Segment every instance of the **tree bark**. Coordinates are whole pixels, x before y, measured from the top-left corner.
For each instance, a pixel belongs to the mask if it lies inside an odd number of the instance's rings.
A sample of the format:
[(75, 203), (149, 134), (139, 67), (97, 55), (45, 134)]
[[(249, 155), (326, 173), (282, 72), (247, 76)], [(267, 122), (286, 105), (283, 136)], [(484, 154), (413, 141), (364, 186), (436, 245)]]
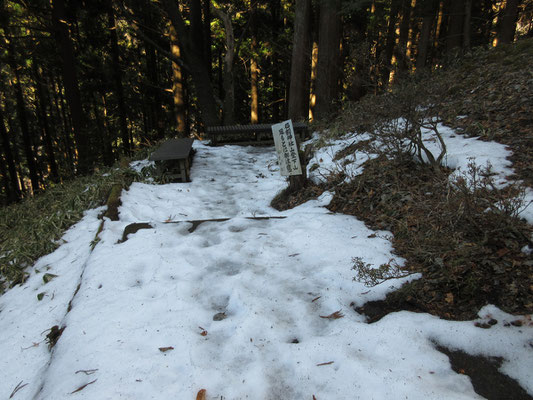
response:
[(24, 152), (29, 171), (31, 184), (33, 193), (37, 193), (40, 189), (39, 184), (39, 175), (37, 170), (37, 166), (35, 158), (35, 153), (32, 144), (30, 129), (28, 124), (27, 111), (26, 109), (20, 75), (19, 67), (15, 58), (15, 52), (13, 42), (7, 25), (3, 26), (7, 42), (7, 56), (9, 65), (14, 75), (15, 80), (11, 82), (15, 92), (17, 111), (17, 116), (20, 124), (20, 128), (22, 133), (23, 147)]
[(472, 4), (472, 0), (465, 0), (464, 5), (465, 14), (464, 12), (463, 35), (463, 48), (466, 50), (470, 49), (471, 45), (471, 26)]
[(458, 48), (460, 49), (463, 43), (463, 33), (464, 15), (465, 9), (463, 0), (451, 0), (450, 13), (449, 11), (447, 34), (446, 44), (446, 48), (447, 54), (451, 54), (453, 50)]
[[(187, 130), (187, 123), (185, 97), (185, 91), (183, 81), (183, 74), (181, 66), (176, 62), (172, 60), (172, 83), (173, 101), (175, 110), (176, 122), (176, 126), (178, 137), (186, 137), (188, 133)], [(172, 24), (170, 27), (170, 38), (171, 52), (175, 57), (179, 58), (181, 57), (181, 53), (176, 32)]]
[(180, 43), (184, 61), (192, 78), (198, 100), (198, 105), (203, 123), (207, 126), (218, 125), (219, 121), (217, 109), (213, 91), (209, 69), (202, 55), (202, 51), (197, 49), (194, 38), (190, 34), (186, 27), (185, 23), (178, 6), (174, 0), (162, 0), (162, 5), (176, 31)]
[(63, 80), (65, 88), (65, 94), (71, 115), (75, 141), (78, 152), (78, 165), (77, 172), (80, 174), (87, 174), (91, 172), (93, 167), (93, 158), (91, 152), (87, 121), (83, 110), (79, 88), (76, 67), (76, 61), (72, 44), (66, 20), (66, 13), (64, 0), (52, 0), (52, 19), (58, 45), (62, 57), (62, 64)]
[(122, 80), (122, 71), (120, 63), (120, 59), (116, 21), (112, 4), (110, 2), (108, 10), (108, 27), (110, 31), (111, 47), (113, 70), (113, 77), (117, 98), (120, 135), (122, 139), (123, 153), (127, 156), (131, 154), (131, 145), (130, 136), (128, 128), (126, 108)]
[(319, 119), (328, 117), (333, 110), (333, 104), (337, 98), (338, 92), (338, 81), (340, 69), (339, 67), (341, 26), (340, 11), (340, 0), (323, 0), (320, 4), (320, 18), (317, 72), (316, 87), (316, 96), (315, 117)]
[(0, 103), (0, 136), (2, 140), (2, 146), (3, 152), (5, 156), (7, 167), (9, 174), (10, 189), (8, 198), (10, 202), (19, 200), (23, 197), (20, 189), (16, 167), (10, 142), (8, 133), (4, 123), (4, 119), (2, 107)]
[(311, 44), (312, 46), (310, 31), (311, 5), (311, 0), (296, 0), (296, 11), (294, 25), (294, 34), (291, 64), (288, 116), (295, 121), (308, 120), (309, 112), (310, 77), (311, 71)]
[(392, 0), (391, 8), (387, 28), (386, 42), (384, 52), (384, 56), (382, 68), (381, 78), (383, 87), (389, 85), (390, 76), (392, 69), (392, 64), (391, 64), (395, 46), (396, 44), (396, 26), (398, 15), (400, 9), (400, 5), (399, 0)]
[(435, 19), (437, 10), (438, 2), (434, 0), (425, 0), (423, 4), (422, 14), (422, 25), (418, 47), (418, 52), (416, 60), (416, 68), (417, 72), (422, 70), (426, 65), (427, 60), (429, 52), (429, 48), (431, 41), (431, 35), (432, 29)]
[(235, 121), (235, 99), (234, 76), (233, 71), (235, 51), (235, 41), (231, 18), (228, 14), (217, 8), (214, 8), (215, 15), (222, 20), (225, 29), (226, 45), (226, 52), (224, 57), (223, 80), (224, 97), (223, 104), (223, 125), (232, 125)]
[(259, 119), (259, 102), (258, 89), (259, 69), (257, 61), (257, 17), (256, 2), (252, 1), (251, 6), (251, 18), (252, 30), (251, 53), (252, 53), (250, 61), (251, 85), (251, 115), (250, 120), (252, 124), (258, 123)]
[(43, 132), (43, 137), (50, 170), (50, 176), (53, 182), (58, 183), (60, 179), (58, 168), (55, 156), (55, 151), (53, 141), (52, 132), (50, 128), (46, 107), (46, 98), (41, 80), (41, 75), (37, 66), (36, 60), (34, 58), (32, 65), (34, 77), (37, 96), (37, 112)]
[(520, 3), (520, 0), (507, 0), (503, 13), (503, 17), (500, 25), (500, 29), (498, 33), (498, 44), (508, 44), (513, 42), (515, 34), (518, 15), (518, 7)]

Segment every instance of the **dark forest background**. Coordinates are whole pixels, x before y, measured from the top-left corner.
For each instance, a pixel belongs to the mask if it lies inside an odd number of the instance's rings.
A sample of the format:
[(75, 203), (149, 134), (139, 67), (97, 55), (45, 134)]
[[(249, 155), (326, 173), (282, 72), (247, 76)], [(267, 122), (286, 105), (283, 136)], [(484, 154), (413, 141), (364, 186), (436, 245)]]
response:
[(498, 46), (533, 34), (533, 0), (351, 0), (269, 0), (226, 1), (192, 0), (112, 0), (0, 0), (0, 203), (9, 204), (76, 176), (90, 173), (101, 165), (111, 165), (122, 156), (171, 136), (202, 136), (206, 125), (278, 122), (287, 118), (295, 120), (327, 120), (341, 111), (343, 103), (385, 91), (404, 75), (441, 69), (472, 48)]

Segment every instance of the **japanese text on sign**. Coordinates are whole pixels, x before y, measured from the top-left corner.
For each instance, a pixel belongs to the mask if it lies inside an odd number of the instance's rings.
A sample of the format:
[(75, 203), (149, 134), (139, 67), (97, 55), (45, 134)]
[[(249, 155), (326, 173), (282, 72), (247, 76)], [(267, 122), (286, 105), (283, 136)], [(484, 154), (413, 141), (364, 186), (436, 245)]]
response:
[(282, 176), (298, 175), (302, 174), (301, 166), (298, 153), (298, 148), (291, 119), (281, 123), (272, 125), (272, 129), (275, 146), (278, 157), (280, 167), (280, 171)]

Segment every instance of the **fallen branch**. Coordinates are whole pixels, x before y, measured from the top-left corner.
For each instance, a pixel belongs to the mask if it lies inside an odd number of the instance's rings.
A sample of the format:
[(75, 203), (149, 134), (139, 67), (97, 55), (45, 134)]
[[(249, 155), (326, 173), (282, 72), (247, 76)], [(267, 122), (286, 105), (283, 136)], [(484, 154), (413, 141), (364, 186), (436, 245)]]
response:
[(329, 361), (331, 362), (326, 362), (318, 364), (317, 365), (317, 366), (321, 366), (330, 365), (334, 363), (334, 361)]

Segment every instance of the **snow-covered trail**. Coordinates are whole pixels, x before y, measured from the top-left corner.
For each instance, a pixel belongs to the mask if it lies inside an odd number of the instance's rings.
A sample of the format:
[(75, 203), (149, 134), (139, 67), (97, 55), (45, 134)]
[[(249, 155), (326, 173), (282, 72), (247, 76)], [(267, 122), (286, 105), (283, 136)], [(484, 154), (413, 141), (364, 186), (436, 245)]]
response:
[[(53, 254), (70, 251), (63, 246), (50, 256), (50, 271), (60, 276), (51, 281), (67, 285), (45, 288), (52, 295), (37, 301), (39, 274), (33, 275), (26, 287), (28, 305), (20, 312), (7, 295), (0, 299), (0, 329), (3, 333), (0, 350), (9, 354), (8, 361), (0, 360), (0, 398), (8, 398), (19, 381), (29, 384), (15, 393), (13, 399), (183, 399), (194, 399), (200, 389), (207, 389), (207, 399), (364, 399), (478, 399), (467, 377), (453, 372), (446, 356), (435, 350), (434, 342), (476, 353), (499, 355), (510, 360), (503, 368), (533, 392), (528, 345), (532, 330), (496, 326), (489, 330), (475, 328), (472, 322), (449, 322), (427, 315), (404, 312), (393, 314), (370, 326), (351, 307), (380, 297), (402, 282), (394, 281), (369, 289), (352, 280), (352, 257), (358, 257), (376, 266), (395, 258), (386, 232), (373, 232), (353, 217), (328, 213), (329, 194), (281, 214), (269, 206), (270, 200), (285, 184), (279, 173), (273, 148), (207, 147), (197, 143), (191, 183), (162, 185), (133, 184), (123, 195), (119, 221), (106, 221), (93, 252), (77, 258), (85, 266), (82, 283), (67, 314), (68, 295), (59, 301), (59, 293), (73, 293), (79, 277), (79, 266), (69, 282), (62, 272), (76, 262)], [(44, 344), (19, 350), (43, 338), (41, 331), (61, 322), (66, 327), (50, 357)], [(94, 222), (89, 217), (71, 230), (72, 244), (88, 250)], [(147, 222), (154, 228), (140, 230), (120, 244), (124, 230), (130, 223)], [(503, 321), (512, 318), (489, 306), (481, 312)], [(220, 222), (203, 222), (191, 233), (192, 224), (182, 221), (229, 218)], [(42, 317), (44, 327), (30, 329), (32, 321)], [(21, 374), (28, 362), (21, 359), (29, 359), (36, 367)], [(246, 219), (251, 217), (286, 216), (282, 219)], [(12, 328), (16, 321), (24, 321), (24, 330)], [(46, 313), (55, 307), (60, 309), (55, 316)], [(343, 318), (325, 318), (339, 311)], [(11, 326), (5, 319), (6, 311), (12, 316)], [(31, 304), (34, 312), (24, 318)]]

